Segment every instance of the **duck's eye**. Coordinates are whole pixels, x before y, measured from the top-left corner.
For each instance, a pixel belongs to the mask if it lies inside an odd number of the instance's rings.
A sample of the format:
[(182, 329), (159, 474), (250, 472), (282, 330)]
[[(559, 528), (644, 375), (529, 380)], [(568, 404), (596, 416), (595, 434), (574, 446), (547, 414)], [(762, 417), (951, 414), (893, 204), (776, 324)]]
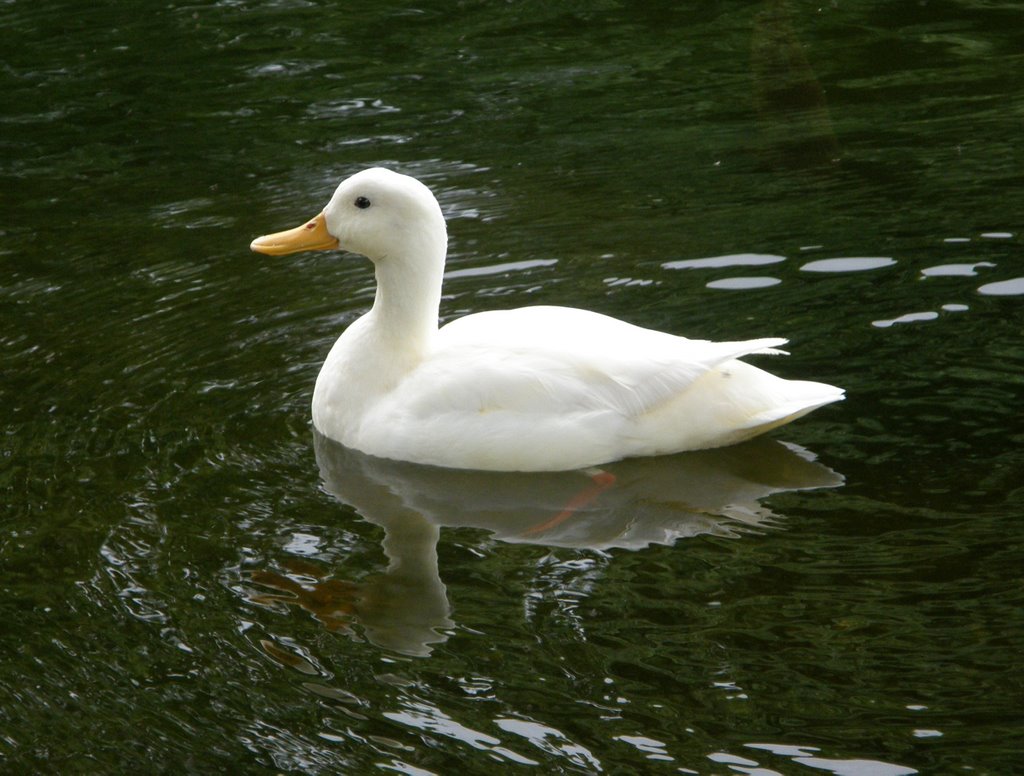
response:
[(354, 205), (361, 209), (366, 209), (370, 207), (371, 203), (369, 199), (364, 196), (360, 196), (355, 199)]

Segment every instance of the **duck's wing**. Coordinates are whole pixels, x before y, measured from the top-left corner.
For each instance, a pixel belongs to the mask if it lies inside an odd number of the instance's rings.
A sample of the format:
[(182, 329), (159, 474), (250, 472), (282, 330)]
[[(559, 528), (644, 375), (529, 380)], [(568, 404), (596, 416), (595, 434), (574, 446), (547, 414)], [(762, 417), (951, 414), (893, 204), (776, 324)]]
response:
[(469, 315), (439, 330), (436, 352), (419, 368), (409, 398), (426, 412), (445, 408), (486, 412), (503, 410), (530, 413), (611, 412), (626, 417), (638, 417), (685, 392), (699, 377), (729, 361), (754, 353), (776, 353), (785, 340), (772, 338), (735, 342), (714, 342), (687, 339), (639, 327), (602, 315), (572, 308), (539, 306)]

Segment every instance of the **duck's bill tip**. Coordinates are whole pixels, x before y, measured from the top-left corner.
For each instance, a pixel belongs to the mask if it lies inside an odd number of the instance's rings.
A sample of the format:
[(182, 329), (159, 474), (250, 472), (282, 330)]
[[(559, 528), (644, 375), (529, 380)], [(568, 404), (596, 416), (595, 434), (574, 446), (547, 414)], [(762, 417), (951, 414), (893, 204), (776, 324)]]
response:
[(310, 221), (296, 228), (259, 237), (251, 242), (250, 249), (255, 252), (267, 255), (277, 256), (311, 250), (333, 250), (339, 248), (338, 240), (328, 232), (324, 215), (322, 212)]

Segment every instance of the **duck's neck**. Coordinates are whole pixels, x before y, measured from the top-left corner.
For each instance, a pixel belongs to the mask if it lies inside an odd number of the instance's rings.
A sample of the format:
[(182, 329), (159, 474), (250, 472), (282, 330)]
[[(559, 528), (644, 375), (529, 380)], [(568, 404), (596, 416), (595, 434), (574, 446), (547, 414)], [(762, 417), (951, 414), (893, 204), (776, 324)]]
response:
[(437, 331), (446, 241), (443, 237), (439, 240), (424, 240), (405, 256), (393, 256), (374, 262), (377, 286), (374, 304), (370, 313), (379, 347), (399, 358), (417, 360), (425, 356), (431, 347)]

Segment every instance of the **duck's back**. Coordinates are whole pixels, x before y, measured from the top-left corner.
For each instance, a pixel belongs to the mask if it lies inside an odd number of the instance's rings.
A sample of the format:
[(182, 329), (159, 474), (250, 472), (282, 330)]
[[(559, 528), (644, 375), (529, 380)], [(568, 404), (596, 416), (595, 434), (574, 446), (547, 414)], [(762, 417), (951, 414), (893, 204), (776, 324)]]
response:
[(555, 470), (580, 468), (632, 456), (660, 454), (732, 444), (789, 421), (843, 395), (838, 389), (817, 383), (787, 381), (735, 360), (751, 353), (771, 352), (785, 340), (769, 339), (721, 343), (688, 339), (637, 327), (606, 316), (572, 308), (539, 306), (469, 315), (440, 328), (433, 351), (389, 393), (371, 407), (349, 443), (370, 454), (452, 467), (498, 470)]

